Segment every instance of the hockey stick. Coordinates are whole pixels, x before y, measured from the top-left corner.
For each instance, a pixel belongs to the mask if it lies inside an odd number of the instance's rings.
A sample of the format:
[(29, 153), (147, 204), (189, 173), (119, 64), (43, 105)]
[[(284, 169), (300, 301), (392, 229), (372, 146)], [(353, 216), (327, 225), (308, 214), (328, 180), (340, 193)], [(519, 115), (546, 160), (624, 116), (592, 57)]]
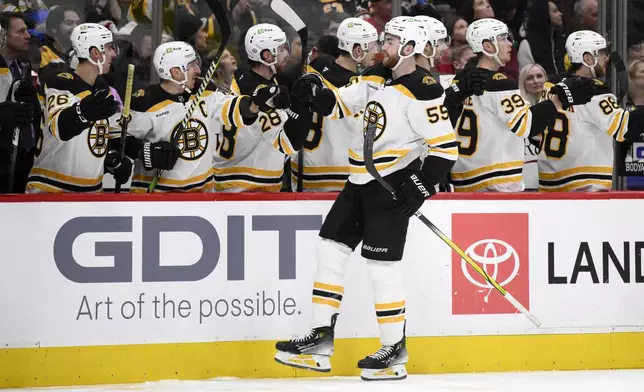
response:
[[(302, 20), (289, 5), (282, 0), (273, 0), (271, 3), (272, 10), (287, 22), (297, 33), (300, 38), (302, 47), (301, 61), (302, 69), (302, 75), (306, 73), (307, 50), (308, 36), (308, 30), (305, 23)], [(303, 187), (304, 163), (304, 146), (298, 152), (297, 157), (298, 163), (297, 192), (302, 192)], [(288, 177), (290, 181), (290, 175)]]
[[(419, 211), (414, 214), (424, 224), (431, 230), (464, 260), (490, 284), (500, 293), (519, 311), (523, 314), (534, 324), (539, 327), (542, 323), (531, 313), (507, 291), (501, 286), (480, 267), (446, 235)], [(367, 128), (365, 135), (364, 146), (364, 160), (366, 169), (382, 187), (392, 194), (395, 201), (397, 198), (396, 192), (392, 186), (383, 179), (378, 172), (374, 164), (373, 157), (373, 146), (375, 134), (377, 129), (376, 124), (370, 123)]]
[[(121, 121), (122, 121), (121, 125), (120, 156), (120, 161), (122, 161), (124, 157), (125, 153), (126, 140), (129, 121), (132, 91), (133, 85), (133, 80), (135, 68), (134, 64), (129, 64), (128, 69), (126, 83), (126, 87), (124, 99), (124, 104), (123, 108)], [(115, 193), (120, 193), (121, 188), (121, 184), (117, 182), (115, 188)]]
[[(15, 127), (13, 132), (12, 141), (12, 151), (10, 169), (9, 176), (8, 193), (13, 193), (14, 187), (15, 175), (17, 164), (20, 137), (21, 131), (20, 127)], [(12, 101), (16, 102), (15, 95), (21, 83), (32, 83), (31, 78), (31, 64), (28, 62), (22, 62), (21, 65), (23, 78), (15, 83), (12, 89)]]
[[(220, 44), (211, 64), (208, 69), (200, 86), (195, 96), (191, 101), (186, 114), (179, 129), (173, 137), (171, 142), (175, 147), (183, 135), (183, 131), (186, 127), (200, 100), (204, 92), (214, 75), (217, 69), (222, 55), (226, 48), (231, 35), (231, 28), (226, 11), (219, 0), (205, 0), (207, 4), (215, 16), (215, 19), (220, 26), (221, 38)], [(157, 174), (149, 186), (147, 193), (153, 193), (164, 170), (157, 170)]]
[(614, 51), (609, 54), (609, 59), (616, 71), (616, 76), (619, 81), (619, 85), (620, 89), (617, 95), (617, 102), (620, 106), (629, 89), (629, 85), (628, 74), (624, 61), (620, 55), (620, 54)]

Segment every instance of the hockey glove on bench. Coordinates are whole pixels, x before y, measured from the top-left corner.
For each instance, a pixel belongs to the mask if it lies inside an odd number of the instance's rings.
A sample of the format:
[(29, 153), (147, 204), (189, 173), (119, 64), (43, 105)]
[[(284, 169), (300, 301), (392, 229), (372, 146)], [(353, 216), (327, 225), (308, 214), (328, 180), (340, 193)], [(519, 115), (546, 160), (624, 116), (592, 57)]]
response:
[(172, 170), (176, 162), (181, 155), (181, 151), (177, 148), (172, 146), (170, 142), (163, 141), (163, 142), (152, 143), (148, 142), (144, 143), (141, 152), (141, 160), (146, 170), (160, 169), (161, 170)]
[(595, 85), (592, 79), (577, 76), (577, 77), (568, 78), (562, 82), (558, 83), (550, 89), (550, 93), (556, 95), (561, 103), (564, 110), (566, 110), (573, 105), (583, 105), (590, 102), (595, 93)]
[(393, 209), (396, 212), (406, 217), (411, 217), (418, 211), (426, 199), (436, 194), (435, 187), (430, 185), (423, 177), (422, 171), (414, 172), (402, 182), (397, 192), (396, 198)]

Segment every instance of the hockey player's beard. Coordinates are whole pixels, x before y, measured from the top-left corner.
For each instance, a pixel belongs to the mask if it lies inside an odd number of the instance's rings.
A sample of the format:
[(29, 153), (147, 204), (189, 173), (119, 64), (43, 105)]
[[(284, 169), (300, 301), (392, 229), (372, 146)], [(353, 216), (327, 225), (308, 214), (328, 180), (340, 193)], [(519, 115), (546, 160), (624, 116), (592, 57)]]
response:
[(598, 78), (602, 78), (605, 76), (606, 76), (605, 66), (603, 66), (598, 63), (594, 68), (595, 72), (595, 76)]
[(386, 67), (387, 68), (393, 69), (397, 64), (399, 60), (399, 55), (397, 54), (393, 55), (395, 56), (390, 56), (389, 54), (385, 52), (380, 52), (383, 53), (382, 65)]

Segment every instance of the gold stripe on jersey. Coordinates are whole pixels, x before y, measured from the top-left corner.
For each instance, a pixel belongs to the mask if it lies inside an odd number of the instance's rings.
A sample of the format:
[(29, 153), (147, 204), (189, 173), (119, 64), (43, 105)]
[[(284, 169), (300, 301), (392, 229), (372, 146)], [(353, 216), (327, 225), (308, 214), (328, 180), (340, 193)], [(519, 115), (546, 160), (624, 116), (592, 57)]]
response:
[[(304, 166), (304, 172), (302, 180), (302, 185), (303, 189), (323, 189), (326, 191), (341, 191), (349, 177), (350, 167), (346, 166), (337, 167), (335, 166), (320, 166), (314, 167)], [(291, 160), (291, 178), (295, 184), (299, 175), (298, 167), (296, 162)]]
[[(378, 153), (374, 153), (373, 156), (374, 165), (379, 172), (395, 165), (405, 157), (411, 150), (387, 150)], [(355, 152), (351, 149), (349, 149), (350, 174), (365, 174), (369, 172), (366, 169), (363, 157)]]
[(526, 106), (517, 113), (508, 123), (509, 127), (513, 133), (520, 137), (525, 137), (530, 128), (528, 125), (531, 119), (530, 107)]
[(405, 301), (398, 301), (400, 302), (375, 304), (377, 320), (379, 324), (400, 322), (404, 321), (405, 317)]
[(456, 133), (452, 133), (429, 139), (425, 139), (425, 141), (429, 146), (429, 155), (438, 157), (454, 161), (458, 159), (458, 143), (456, 140)]
[(335, 308), (339, 308), (343, 297), (344, 289), (342, 286), (331, 285), (318, 282), (314, 282), (314, 285), (312, 295), (312, 302), (318, 304), (328, 305)]
[(262, 191), (273, 192), (280, 191), (282, 186), (282, 180), (283, 170), (265, 170), (248, 167), (233, 167), (229, 168), (213, 168), (215, 180), (215, 190), (222, 190), (238, 189), (246, 191)]
[(607, 131), (607, 134), (614, 138), (619, 142), (624, 142), (624, 136), (628, 127), (629, 111), (622, 111), (621, 113), (615, 116), (610, 125)]
[(523, 161), (513, 161), (489, 165), (465, 172), (460, 173), (456, 172), (451, 172), (452, 181), (455, 191), (460, 192), (475, 192), (488, 187), (495, 185), (515, 183), (522, 181), (522, 177)]
[(174, 101), (167, 99), (165, 100), (160, 102), (154, 105), (145, 111), (147, 112), (147, 113), (160, 111), (161, 110), (170, 105), (174, 103)]
[(1, 68), (0, 69), (0, 75), (5, 75), (9, 74), (10, 70), (7, 68), (3, 68), (5, 67)]
[(415, 100), (416, 98), (412, 92), (406, 87), (400, 84), (396, 84), (398, 85), (393, 85), (394, 88), (402, 94), (410, 98)]
[(221, 117), (223, 125), (229, 128), (233, 126), (240, 127), (244, 126), (240, 108), (241, 97), (236, 97), (231, 100), (228, 100), (222, 107)]
[[(163, 192), (211, 192), (214, 188), (213, 182), (214, 178), (213, 171), (211, 170), (206, 173), (183, 180), (167, 178), (162, 177), (159, 181), (155, 190)], [(154, 177), (137, 174), (132, 177), (132, 184), (130, 190), (133, 193), (143, 193), (147, 192), (148, 188)]]
[(273, 145), (278, 151), (286, 155), (294, 155), (296, 152), (292, 146), (290, 141), (284, 132), (280, 132), (279, 137), (274, 139)]
[(93, 193), (102, 191), (102, 175), (97, 178), (83, 178), (67, 175), (50, 170), (39, 168), (32, 168), (28, 179), (27, 190), (36, 189), (47, 192), (58, 193), (66, 192), (81, 193)]
[(612, 185), (612, 176), (613, 168), (604, 166), (584, 166), (564, 170), (553, 173), (539, 172), (539, 190), (546, 192), (563, 192), (577, 190), (593, 185), (603, 188), (611, 189)]

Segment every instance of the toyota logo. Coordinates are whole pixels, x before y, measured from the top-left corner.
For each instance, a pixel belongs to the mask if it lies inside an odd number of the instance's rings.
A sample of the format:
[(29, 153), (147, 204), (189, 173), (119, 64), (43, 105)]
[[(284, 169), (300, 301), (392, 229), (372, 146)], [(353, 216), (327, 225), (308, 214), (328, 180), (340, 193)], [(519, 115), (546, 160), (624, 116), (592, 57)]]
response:
[[(473, 261), (481, 265), (482, 269), (491, 277), (498, 282), (500, 286), (504, 286), (512, 281), (518, 274), (520, 264), (520, 260), (517, 251), (510, 245), (502, 240), (494, 239), (484, 239), (476, 242), (469, 246), (465, 252)], [(486, 281), (480, 282), (473, 277), (467, 267), (467, 262), (461, 258), (461, 265), (462, 271), (467, 280), (476, 286), (485, 289), (491, 289), (494, 287)], [(512, 272), (503, 281), (499, 281), (497, 277), (499, 273), (499, 265), (508, 261), (514, 263)], [(492, 271), (488, 271), (488, 266), (491, 266)]]

